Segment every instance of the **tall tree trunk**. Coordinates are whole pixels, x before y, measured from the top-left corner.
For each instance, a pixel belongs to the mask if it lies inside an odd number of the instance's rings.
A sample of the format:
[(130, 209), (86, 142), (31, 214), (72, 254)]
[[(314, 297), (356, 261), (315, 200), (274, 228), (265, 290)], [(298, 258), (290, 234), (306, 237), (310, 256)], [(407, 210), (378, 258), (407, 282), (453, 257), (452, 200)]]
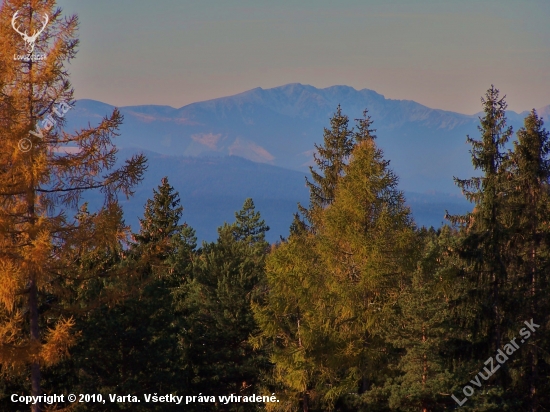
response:
[(363, 376), (361, 380), (361, 386), (360, 384), (359, 394), (362, 394), (366, 392), (369, 386), (369, 383), (366, 376)]
[[(427, 364), (427, 358), (426, 353), (424, 353), (423, 358), (423, 369), (422, 382), (422, 386), (424, 389), (426, 384), (427, 378), (428, 367)], [(425, 327), (424, 325), (422, 328), (422, 341), (423, 345), (426, 342)]]
[(537, 397), (536, 384), (538, 372), (537, 369), (537, 347), (533, 347), (531, 355), (530, 357), (531, 365), (530, 396), (531, 400), (531, 412), (537, 412), (538, 409), (537, 404)]
[[(500, 302), (500, 296), (501, 292), (500, 287), (501, 281), (504, 285), (505, 279), (504, 279), (506, 270), (501, 251), (500, 246), (504, 239), (502, 239), (502, 234), (499, 228), (499, 222), (497, 217), (498, 213), (497, 207), (493, 203), (491, 221), (492, 234), (491, 238), (492, 246), (492, 260), (491, 265), (493, 285), (492, 296), (493, 300), (494, 326), (494, 347), (490, 348), (493, 353), (501, 347), (502, 329), (502, 324)], [(496, 385), (502, 385), (502, 374), (495, 375), (495, 381)], [(496, 193), (493, 193), (493, 201), (497, 198)], [(495, 168), (495, 175), (496, 173), (496, 166)]]
[[(423, 355), (423, 368), (422, 383), (422, 387), (424, 391), (426, 385), (427, 379), (428, 368), (427, 361), (427, 357), (425, 352)], [(424, 344), (426, 341), (425, 326), (423, 326), (422, 329), (422, 343)], [(422, 408), (422, 412), (428, 412), (428, 410), (423, 404)]]
[[(40, 339), (38, 305), (38, 293), (36, 273), (32, 273), (30, 277), (29, 294), (30, 332), (31, 344), (40, 344)], [(33, 75), (33, 63), (31, 59), (28, 63), (29, 71), (29, 88), (28, 92), (29, 116), (31, 123), (31, 127), (35, 126), (37, 121), (37, 117), (35, 113), (33, 102), (34, 93), (33, 86), (34, 82)], [(36, 358), (31, 365), (31, 396), (41, 396), (41, 380), (40, 365)], [(36, 202), (35, 179), (33, 174), (30, 184), (27, 201), (30, 226), (34, 226), (37, 220), (35, 206)], [(31, 406), (31, 412), (42, 412), (41, 403), (38, 402)], [(32, 23), (32, 16), (34, 11), (31, 6), (29, 19)], [(31, 153), (31, 171), (34, 164), (34, 157)], [(34, 237), (34, 230), (31, 232)]]
[[(40, 338), (39, 336), (38, 313), (38, 293), (35, 279), (31, 279), (30, 283), (29, 294), (30, 329), (31, 344), (39, 342)], [(31, 383), (32, 387), (31, 392), (31, 396), (41, 396), (40, 378), (41, 380), (40, 371), (40, 366), (38, 361), (34, 360), (31, 365)], [(41, 403), (37, 403), (32, 406), (32, 412), (41, 412)]]
[[(537, 237), (537, 218), (536, 213), (533, 213), (532, 242), (531, 259), (532, 257), (531, 266), (531, 316), (532, 318), (537, 314), (536, 307), (536, 259)], [(530, 394), (531, 412), (537, 412), (537, 395), (536, 391), (537, 371), (537, 346), (534, 345), (531, 352), (530, 361), (531, 365)], [(533, 203), (536, 209), (536, 195)]]
[[(531, 318), (535, 317), (537, 313), (536, 302), (536, 285), (537, 279), (536, 266), (538, 235), (537, 205), (538, 201), (536, 189), (535, 189), (541, 182), (537, 182), (531, 186), (531, 218), (531, 269), (530, 295), (531, 301), (530, 307), (531, 313)], [(533, 345), (530, 358), (530, 394), (531, 412), (537, 412), (537, 407), (536, 385), (537, 377), (537, 345)]]

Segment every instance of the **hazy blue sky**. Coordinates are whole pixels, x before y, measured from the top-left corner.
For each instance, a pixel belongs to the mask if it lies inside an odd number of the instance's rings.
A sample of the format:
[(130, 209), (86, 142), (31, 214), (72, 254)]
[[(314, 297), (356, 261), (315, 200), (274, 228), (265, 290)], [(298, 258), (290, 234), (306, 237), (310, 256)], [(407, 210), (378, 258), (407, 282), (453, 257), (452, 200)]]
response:
[(91, 98), (117, 105), (164, 104), (179, 107), (192, 102), (234, 94), (256, 87), (268, 88), (295, 82), (321, 87), (339, 84), (372, 89), (390, 98), (415, 100), (428, 106), (467, 113), (477, 112), (481, 108), (479, 98), (492, 82), (506, 95), (511, 110), (520, 111), (550, 104), (550, 0), (268, 0), (115, 0), (60, 0), (59, 4), (67, 14), (78, 13), (81, 22), (79, 55), (70, 68), (77, 98)]

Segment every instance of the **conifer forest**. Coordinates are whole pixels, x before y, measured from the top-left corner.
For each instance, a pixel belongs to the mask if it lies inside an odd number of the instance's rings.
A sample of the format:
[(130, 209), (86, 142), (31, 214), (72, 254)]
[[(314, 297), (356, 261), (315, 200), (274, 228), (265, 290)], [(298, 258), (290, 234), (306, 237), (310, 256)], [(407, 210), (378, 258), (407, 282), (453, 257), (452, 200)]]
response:
[[(75, 103), (68, 65), (78, 55), (77, 16), (65, 16), (52, 0), (6, 0), (0, 9), (0, 411), (175, 411), (386, 412), (489, 411), (537, 412), (550, 411), (550, 134), (535, 109), (525, 117), (523, 127), (514, 131), (507, 123), (505, 94), (490, 84), (481, 99), (478, 134), (465, 136), (476, 176), (455, 176), (455, 183), (472, 205), (470, 214), (445, 216), (446, 224), (438, 229), (416, 225), (392, 166), (377, 143), (385, 137), (376, 131), (376, 119), (366, 106), (361, 119), (351, 119), (339, 105), (319, 134), (310, 175), (305, 178), (310, 195), (309, 204), (298, 204), (287, 236), (270, 245), (264, 236), (270, 228), (251, 198), (244, 199), (233, 220), (219, 227), (217, 241), (198, 243), (196, 230), (185, 222), (186, 193), (179, 193), (171, 184), (170, 169), (149, 197), (137, 229), (127, 226), (120, 201), (130, 199), (147, 173), (147, 158), (143, 153), (121, 160), (115, 142), (124, 119), (119, 111), (106, 112), (98, 125), (72, 132), (64, 129), (64, 115)], [(47, 13), (50, 20), (30, 52), (11, 25), (16, 10), (23, 21), (41, 22), (33, 13)], [(13, 52), (46, 56), (14, 64)], [(102, 199), (102, 207), (93, 211), (84, 199), (87, 194)], [(67, 394), (89, 394), (85, 402), (69, 401)], [(38, 402), (13, 401), (27, 397), (41, 397)], [(50, 127), (36, 126), (49, 115)]]

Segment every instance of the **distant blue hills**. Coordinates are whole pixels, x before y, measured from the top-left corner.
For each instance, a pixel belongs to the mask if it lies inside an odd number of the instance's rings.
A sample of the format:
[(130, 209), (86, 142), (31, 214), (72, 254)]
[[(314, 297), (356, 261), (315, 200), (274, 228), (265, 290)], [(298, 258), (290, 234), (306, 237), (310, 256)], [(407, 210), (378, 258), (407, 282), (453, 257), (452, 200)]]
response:
[[(217, 235), (216, 229), (224, 222), (234, 222), (234, 213), (241, 208), (244, 201), (247, 197), (253, 198), (256, 206), (271, 229), (268, 234), (268, 240), (273, 242), (287, 236), (293, 213), (297, 212), (297, 201), (307, 206), (309, 199), (309, 193), (305, 183), (305, 173), (251, 161), (237, 156), (209, 157), (195, 157), (169, 156), (141, 150), (147, 156), (149, 168), (142, 183), (137, 189), (135, 195), (129, 200), (122, 199), (121, 203), (124, 209), (126, 222), (132, 226), (135, 232), (139, 227), (138, 218), (143, 215), (144, 205), (164, 176), (168, 176), (171, 185), (179, 191), (184, 210), (182, 219), (195, 229), (200, 240), (214, 240)], [(445, 209), (454, 214), (463, 213), (470, 209), (470, 205), (462, 196), (439, 193), (423, 193), (405, 192), (406, 198), (418, 225), (439, 227), (444, 221)], [(129, 148), (119, 151), (119, 159), (126, 159), (138, 150)], [(88, 195), (87, 199), (94, 210), (99, 206), (99, 197)]]
[[(400, 186), (405, 193), (418, 225), (441, 226), (446, 208), (452, 213), (464, 213), (471, 205), (461, 197), (453, 182), (453, 176), (464, 178), (473, 175), (466, 135), (477, 136), (478, 115), (467, 115), (429, 108), (413, 101), (387, 99), (372, 90), (357, 90), (347, 86), (335, 86), (322, 89), (300, 84), (290, 84), (272, 89), (257, 88), (237, 95), (191, 104), (178, 109), (167, 106), (148, 105), (119, 107), (125, 119), (116, 142), (122, 159), (137, 151), (145, 152), (149, 159), (149, 168), (145, 180), (132, 200), (124, 203), (126, 220), (137, 230), (137, 216), (142, 216), (144, 203), (163, 176), (168, 176), (171, 183), (180, 193), (185, 210), (184, 219), (197, 230), (199, 238), (213, 240), (216, 236), (216, 228), (224, 222), (234, 220), (234, 212), (240, 208), (246, 197), (252, 197), (271, 229), (268, 240), (275, 241), (281, 235), (286, 236), (298, 201), (307, 204), (309, 195), (303, 179), (308, 175), (315, 143), (322, 143), (324, 127), (329, 127), (329, 120), (339, 103), (352, 124), (366, 107), (374, 122), (378, 144), (383, 150), (393, 169), (400, 177)], [(69, 131), (96, 124), (115, 107), (92, 100), (79, 100), (74, 109), (68, 112), (65, 130)], [(509, 122), (517, 131), (527, 113), (508, 112)], [(550, 113), (550, 105), (538, 111), (546, 119)]]

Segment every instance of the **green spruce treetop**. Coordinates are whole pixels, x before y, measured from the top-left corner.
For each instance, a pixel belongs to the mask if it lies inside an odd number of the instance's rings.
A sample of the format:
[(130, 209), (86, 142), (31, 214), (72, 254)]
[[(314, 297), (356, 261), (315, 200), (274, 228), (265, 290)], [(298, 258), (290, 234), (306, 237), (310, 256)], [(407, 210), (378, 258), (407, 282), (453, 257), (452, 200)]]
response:
[[(506, 335), (515, 331), (510, 315), (509, 297), (514, 294), (510, 289), (510, 280), (514, 276), (509, 269), (510, 253), (509, 245), (511, 233), (510, 183), (509, 179), (510, 171), (509, 153), (504, 149), (514, 130), (506, 124), (506, 104), (505, 97), (500, 97), (498, 89), (491, 85), (482, 100), (484, 115), (480, 120), (480, 141), (469, 137), (467, 141), (471, 144), (472, 163), (476, 170), (480, 171), (483, 175), (463, 180), (455, 178), (455, 182), (462, 190), (467, 199), (475, 204), (474, 210), (464, 216), (454, 216), (449, 219), (452, 223), (461, 225), (460, 242), (456, 250), (462, 261), (465, 279), (469, 282), (470, 293), (461, 305), (462, 317), (459, 322), (470, 331), (470, 345), (469, 350), (472, 358), (481, 362), (501, 347), (501, 342)], [(497, 390), (492, 396), (497, 397), (504, 378), (498, 374), (488, 390)]]
[(319, 207), (323, 207), (331, 204), (334, 198), (334, 190), (338, 179), (341, 175), (347, 160), (354, 146), (353, 137), (353, 130), (348, 127), (349, 117), (343, 114), (339, 104), (337, 109), (330, 121), (331, 125), (330, 129), (324, 128), (324, 145), (315, 145), (317, 153), (314, 154), (314, 160), (319, 170), (317, 173), (311, 165), (310, 170), (312, 176), (313, 182), (306, 179), (306, 183), (310, 191), (310, 198), (311, 208)]
[(371, 118), (368, 114), (368, 110), (366, 108), (363, 112), (363, 118), (355, 119), (356, 123), (356, 130), (354, 135), (355, 143), (359, 143), (366, 140), (372, 140), (376, 139), (376, 134), (375, 136), (376, 129), (371, 129), (373, 122)]
[[(476, 140), (468, 136), (467, 140), (471, 145), (472, 162), (476, 170), (480, 170), (484, 175), (462, 180), (455, 177), (455, 182), (462, 190), (467, 199), (475, 204), (474, 211), (464, 216), (447, 216), (453, 224), (461, 223), (467, 225), (467, 229), (461, 249), (462, 255), (473, 265), (479, 282), (502, 282), (506, 276), (506, 271), (503, 253), (504, 240), (507, 235), (507, 222), (510, 218), (509, 201), (507, 194), (509, 190), (508, 176), (509, 168), (509, 154), (503, 149), (513, 133), (512, 127), (506, 126), (506, 107), (505, 96), (500, 98), (498, 89), (492, 86), (487, 91), (485, 97), (481, 99), (484, 109), (484, 117), (480, 118), (480, 124), (478, 128), (481, 134), (481, 140)], [(496, 298), (498, 286), (494, 284), (494, 298)]]
[(518, 141), (514, 143), (514, 150), (510, 157), (517, 176), (516, 181), (523, 186), (527, 185), (531, 190), (547, 188), (548, 183), (550, 179), (550, 133), (544, 127), (543, 119), (538, 116), (537, 112), (533, 109), (530, 113), (524, 120), (524, 126), (517, 133)]
[(255, 211), (255, 206), (253, 200), (249, 197), (245, 201), (241, 210), (235, 213), (236, 220), (232, 227), (233, 227), (232, 232), (234, 236), (235, 240), (239, 240), (246, 241), (253, 244), (258, 243), (265, 243), (265, 233), (271, 229), (266, 225), (264, 220), (261, 218), (260, 213)]
[(182, 228), (179, 222), (184, 208), (180, 204), (179, 195), (169, 183), (167, 177), (164, 177), (158, 190), (153, 189), (153, 199), (148, 199), (145, 208), (144, 217), (139, 219), (141, 228), (140, 233), (135, 235), (135, 239), (142, 243), (149, 243), (168, 237)]
[[(457, 186), (461, 188), (467, 199), (476, 204), (477, 215), (476, 222), (488, 224), (494, 223), (495, 215), (493, 210), (496, 206), (497, 196), (501, 191), (501, 187), (503, 183), (503, 167), (506, 163), (507, 155), (504, 149), (505, 145), (513, 134), (512, 126), (507, 127), (506, 111), (507, 105), (505, 101), (506, 96), (500, 98), (499, 91), (492, 85), (481, 100), (483, 105), (484, 117), (480, 118), (478, 129), (481, 135), (481, 140), (476, 140), (467, 135), (467, 142), (473, 147), (470, 151), (474, 168), (482, 172), (484, 176), (465, 179), (454, 178)], [(487, 218), (492, 222), (486, 222)]]
[(139, 233), (133, 235), (134, 239), (133, 252), (134, 258), (142, 264), (145, 269), (143, 273), (150, 273), (154, 269), (163, 271), (164, 275), (157, 273), (158, 276), (176, 275), (171, 281), (175, 282), (173, 286), (179, 284), (178, 276), (187, 272), (186, 268), (190, 265), (192, 253), (198, 244), (194, 229), (185, 223), (180, 224), (183, 208), (180, 203), (179, 193), (169, 184), (168, 178), (164, 177), (157, 189), (153, 189), (154, 194), (152, 199), (148, 199), (146, 204), (143, 218), (139, 219), (141, 227)]
[[(335, 190), (339, 178), (345, 174), (345, 167), (356, 144), (365, 140), (371, 140), (377, 138), (374, 134), (375, 130), (371, 129), (372, 121), (365, 108), (362, 119), (356, 119), (357, 130), (349, 127), (349, 117), (343, 114), (339, 104), (337, 109), (330, 121), (330, 129), (325, 128), (323, 145), (315, 145), (317, 153), (313, 153), (318, 172), (310, 165), (310, 170), (313, 181), (309, 181), (306, 176), (306, 184), (310, 192), (310, 204), (308, 209), (298, 204), (299, 212), (311, 223), (311, 215), (313, 210), (326, 207), (334, 202)], [(307, 227), (304, 222), (294, 221), (291, 232), (298, 227)]]

